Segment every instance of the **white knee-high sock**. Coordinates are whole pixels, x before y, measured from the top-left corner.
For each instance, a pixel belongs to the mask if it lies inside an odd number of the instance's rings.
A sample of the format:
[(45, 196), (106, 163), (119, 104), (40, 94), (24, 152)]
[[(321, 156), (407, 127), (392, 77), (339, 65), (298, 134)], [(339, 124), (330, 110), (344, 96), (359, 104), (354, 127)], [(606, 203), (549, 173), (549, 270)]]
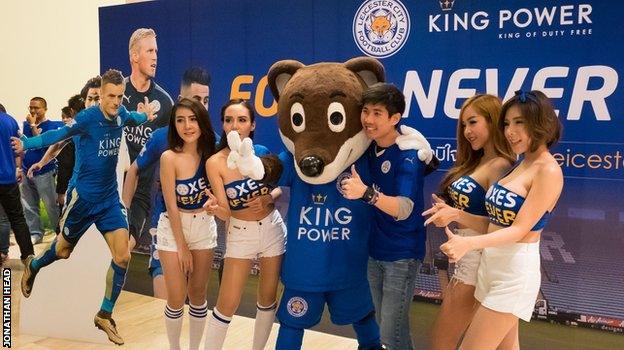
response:
[(206, 321), (207, 311), (207, 303), (205, 300), (202, 305), (198, 306), (189, 303), (189, 350), (195, 350), (199, 349), (200, 342), (203, 335)]
[(173, 309), (166, 305), (164, 313), (165, 315), (165, 321), (166, 329), (170, 347), (171, 350), (180, 350), (180, 337), (182, 325), (183, 317), (183, 307), (179, 309)]
[(273, 302), (270, 306), (264, 307), (257, 303), (257, 312), (254, 325), (254, 334), (252, 350), (264, 350), (266, 344), (271, 331), (274, 320), (275, 320), (276, 302)]
[(213, 309), (212, 316), (208, 320), (208, 324), (206, 332), (205, 346), (204, 349), (207, 350), (221, 350), (223, 346), (229, 325), (231, 321), (231, 317), (225, 316), (218, 311), (216, 307)]

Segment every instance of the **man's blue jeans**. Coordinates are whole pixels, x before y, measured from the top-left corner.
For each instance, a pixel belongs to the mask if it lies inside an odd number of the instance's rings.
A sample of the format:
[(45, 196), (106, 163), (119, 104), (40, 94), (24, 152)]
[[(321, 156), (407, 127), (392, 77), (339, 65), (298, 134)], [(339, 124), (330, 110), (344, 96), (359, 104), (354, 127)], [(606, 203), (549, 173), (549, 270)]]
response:
[(409, 320), (410, 305), (414, 294), (416, 279), (420, 261), (415, 259), (404, 259), (391, 262), (377, 260), (370, 258), (368, 264), (368, 275), (377, 321), (380, 327), (382, 344), (393, 350), (409, 350), (413, 349), (410, 333)]
[(40, 199), (43, 200), (52, 228), (55, 229), (58, 225), (60, 210), (58, 205), (55, 184), (55, 171), (49, 171), (49, 172), (29, 178), (25, 176), (20, 185), (21, 196), (24, 209), (25, 218), (30, 231), (31, 235), (43, 235), (44, 232), (40, 218), (39, 203)]

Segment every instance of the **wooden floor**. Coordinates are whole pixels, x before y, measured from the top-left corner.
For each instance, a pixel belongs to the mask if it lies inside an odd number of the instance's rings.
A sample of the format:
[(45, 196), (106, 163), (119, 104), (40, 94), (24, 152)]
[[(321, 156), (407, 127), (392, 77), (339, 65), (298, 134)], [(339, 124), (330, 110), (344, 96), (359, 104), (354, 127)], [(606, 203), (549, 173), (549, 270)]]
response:
[[(123, 291), (116, 305), (114, 317), (117, 323), (118, 329), (125, 342), (124, 349), (168, 349), (168, 342), (164, 325), (163, 312), (165, 305), (164, 300), (129, 292)], [(19, 260), (13, 259), (5, 266), (12, 270), (12, 348), (29, 350), (58, 349), (76, 350), (91, 349), (115, 349), (115, 345), (105, 345), (80, 342), (23, 334), (19, 334), (19, 307), (22, 296), (19, 288), (23, 269)], [(234, 350), (251, 349), (253, 334), (253, 318), (235, 316), (230, 326), (224, 348)], [(355, 340), (308, 330), (304, 338), (303, 349), (329, 349), (344, 350), (358, 348)], [(188, 306), (185, 312), (181, 341), (182, 348), (188, 348)], [(275, 345), (279, 325), (275, 323), (266, 348), (273, 349)], [(93, 309), (84, 311), (92, 313)], [(64, 323), (59, 319), (59, 324)]]
[[(118, 322), (119, 330), (126, 343), (122, 349), (168, 349), (168, 343), (166, 338), (163, 317), (164, 301), (139, 294), (123, 291), (115, 311), (115, 318)], [(540, 350), (587, 350), (624, 349), (624, 335), (590, 329), (571, 327), (537, 321), (528, 323), (520, 322), (520, 344), (523, 349)], [(115, 345), (104, 345), (55, 339), (18, 333), (19, 317), (19, 308), (21, 297), (19, 285), (23, 268), (18, 259), (19, 255), (18, 246), (14, 245), (10, 247), (11, 260), (8, 265), (12, 271), (12, 348), (23, 349), (117, 349)], [(357, 345), (351, 327), (332, 325), (327, 311), (315, 329), (323, 332), (307, 331), (304, 340), (303, 349), (356, 349)], [(410, 314), (412, 339), (416, 349), (430, 349), (428, 341), (431, 327), (439, 309), (437, 305), (421, 302), (414, 302), (411, 306)], [(224, 348), (242, 350), (251, 348), (253, 320), (246, 317), (234, 317)], [(257, 285), (257, 278), (251, 276), (239, 310), (239, 314), (251, 317), (255, 314), (255, 292)], [(209, 306), (214, 305), (218, 284), (216, 280), (216, 273), (213, 273), (208, 298)], [(126, 284), (132, 284), (132, 280), (148, 279), (143, 266), (139, 266)], [(279, 325), (275, 325), (266, 348), (273, 349)], [(188, 346), (188, 327), (185, 321), (182, 337), (182, 349)], [(47, 245), (39, 244), (34, 246), (37, 253)], [(146, 258), (135, 260), (145, 265)], [(51, 240), (53, 236), (46, 236), (45, 241)], [(63, 325), (63, 320), (59, 318), (58, 323)], [(95, 310), (87, 310), (90, 314)]]

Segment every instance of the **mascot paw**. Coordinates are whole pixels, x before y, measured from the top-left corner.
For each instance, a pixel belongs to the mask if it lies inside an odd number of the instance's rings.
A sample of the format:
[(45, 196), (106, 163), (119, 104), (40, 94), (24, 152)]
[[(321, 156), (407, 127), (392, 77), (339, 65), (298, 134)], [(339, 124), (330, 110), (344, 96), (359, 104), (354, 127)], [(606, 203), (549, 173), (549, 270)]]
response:
[(403, 150), (411, 149), (418, 150), (417, 154), (418, 154), (419, 159), (427, 164), (431, 162), (434, 154), (429, 143), (423, 135), (417, 130), (413, 128), (409, 127), (405, 125), (400, 126), (401, 135), (397, 137), (396, 142), (400, 149)]
[(230, 131), (227, 136), (228, 147), (230, 148), (230, 152), (227, 159), (227, 164), (228, 168), (233, 169), (237, 168), (240, 161), (240, 155), (239, 151), (242, 143), (239, 134), (235, 131)]
[(237, 169), (243, 176), (251, 178), (255, 180), (261, 180), (264, 176), (264, 168), (261, 159), (255, 155), (252, 140), (247, 138), (241, 141), (239, 134), (235, 131), (231, 131), (227, 136), (228, 145), (230, 149), (230, 154), (228, 155), (227, 162), (228, 168), (233, 169)]
[(240, 156), (238, 152), (231, 151), (227, 158), (227, 165), (229, 169), (235, 169), (237, 168), (239, 163), (240, 163)]
[(430, 149), (421, 149), (417, 152), (418, 158), (422, 161), (426, 163), (424, 164), (429, 164), (431, 161), (434, 155), (433, 150), (429, 148)]

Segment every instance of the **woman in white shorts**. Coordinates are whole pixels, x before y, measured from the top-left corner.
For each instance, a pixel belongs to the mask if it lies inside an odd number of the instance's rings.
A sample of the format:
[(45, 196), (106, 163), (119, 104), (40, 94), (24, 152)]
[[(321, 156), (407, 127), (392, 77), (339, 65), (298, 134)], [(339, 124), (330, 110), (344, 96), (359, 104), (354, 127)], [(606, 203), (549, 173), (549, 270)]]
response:
[(459, 260), (469, 251), (483, 249), (478, 275), (475, 296), (480, 304), (462, 341), (460, 349), (519, 349), (518, 320), (530, 321), (540, 286), (541, 278), (539, 248), (540, 235), (558, 200), (563, 187), (563, 176), (560, 166), (548, 149), (559, 139), (561, 125), (548, 98), (540, 91), (518, 92), (503, 105), (501, 113), (503, 121), (502, 129), (514, 153), (524, 156), (511, 170), (489, 188), (486, 194), (486, 206), (490, 222), (485, 235), (466, 237), (456, 235), (446, 227), (448, 241), (440, 247), (451, 261)]
[(166, 210), (160, 217), (157, 228), (157, 248), (162, 266), (167, 293), (167, 304), (165, 308), (165, 320), (170, 349), (178, 349), (182, 324), (183, 307), (187, 296), (189, 301), (189, 349), (198, 349), (203, 333), (207, 313), (206, 288), (213, 257), (213, 249), (216, 245), (216, 225), (213, 216), (207, 214), (203, 207), (210, 195), (205, 169), (206, 160), (215, 152), (215, 138), (206, 109), (196, 101), (183, 98), (172, 107), (168, 136), (169, 149), (162, 154), (160, 161), (160, 177)]
[[(211, 200), (208, 210), (224, 220), (229, 220), (224, 267), (218, 298), (207, 328), (205, 349), (222, 349), (229, 324), (240, 303), (241, 295), (252, 265), (252, 259), (259, 258), (260, 264), (260, 275), (257, 299), (257, 311), (254, 328), (253, 349), (263, 349), (268, 339), (274, 319), (276, 304), (276, 293), (282, 256), (285, 249), (285, 226), (279, 213), (275, 208), (274, 201), (281, 193), (280, 188), (272, 188), (260, 182), (242, 176), (237, 169), (229, 169), (226, 162), (230, 153), (226, 135), (231, 132), (237, 132), (240, 139), (252, 138), (255, 127), (254, 112), (251, 105), (245, 100), (236, 99), (228, 101), (221, 110), (221, 119), (223, 123), (223, 134), (217, 152), (207, 162), (208, 175), (216, 199), (215, 203)], [(267, 148), (255, 144), (254, 151), (257, 156), (269, 153)]]
[[(462, 106), (457, 126), (457, 151), (454, 166), (447, 172), (440, 185), (440, 198), (433, 194), (434, 206), (422, 214), (427, 215), (434, 214), (426, 222), (441, 227), (448, 225), (451, 219), (464, 215), (478, 216), (481, 225), (474, 230), (458, 221), (455, 233), (462, 236), (475, 236), (485, 233), (488, 225), (487, 212), (485, 206), (485, 197), (486, 189), (508, 170), (515, 159), (509, 146), (499, 128), (501, 105), (499, 98), (493, 95), (479, 94), (466, 100)], [(474, 250), (462, 257), (455, 265), (454, 274), (444, 292), (443, 302), (431, 334), (432, 349), (455, 349), (463, 333), (467, 328), (477, 303), (474, 297), (478, 269), (481, 256), (481, 250)]]

